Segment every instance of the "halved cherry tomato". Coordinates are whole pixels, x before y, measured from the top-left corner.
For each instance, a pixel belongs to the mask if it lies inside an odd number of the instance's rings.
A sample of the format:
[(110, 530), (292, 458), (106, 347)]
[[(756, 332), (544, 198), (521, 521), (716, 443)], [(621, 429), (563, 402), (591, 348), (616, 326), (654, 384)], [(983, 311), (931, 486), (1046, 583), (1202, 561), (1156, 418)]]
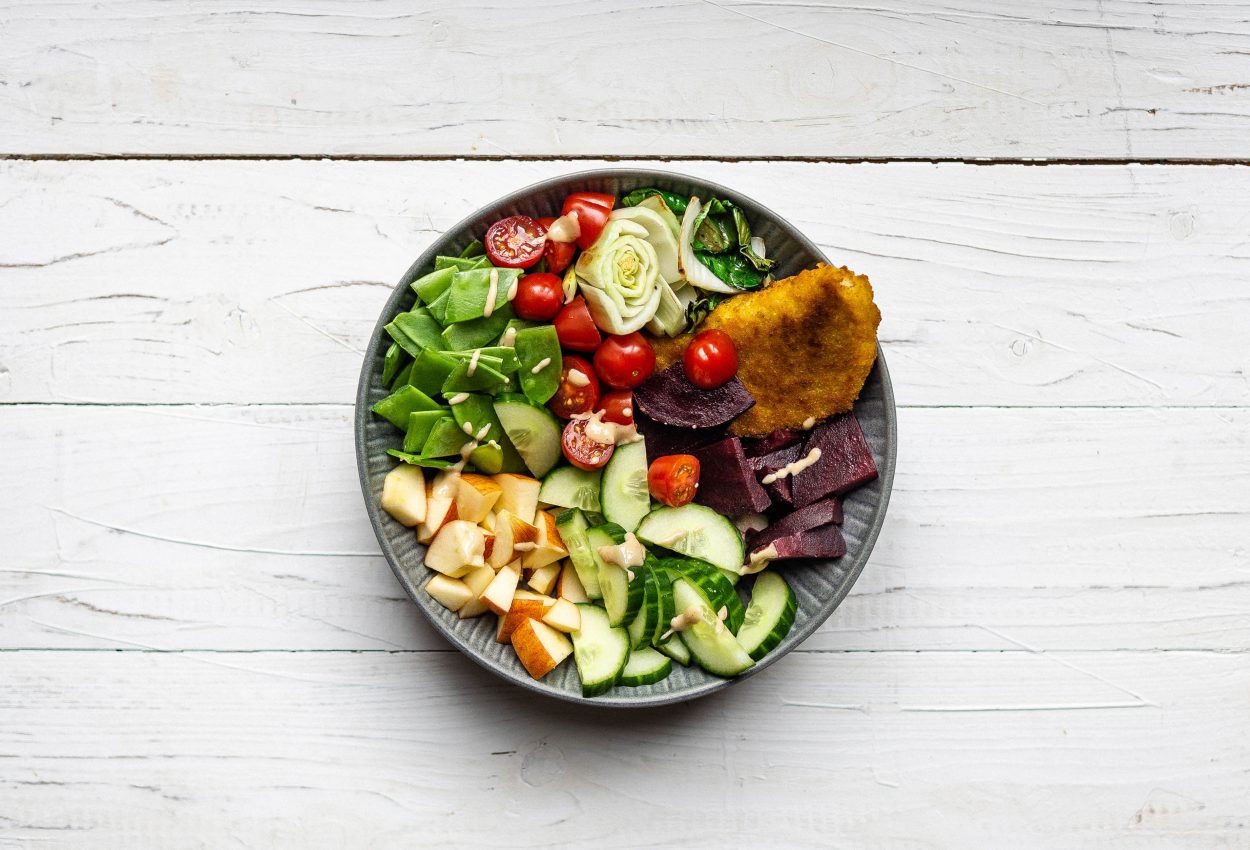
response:
[(532, 218), (522, 215), (514, 215), (496, 222), (487, 230), (484, 239), (485, 249), (492, 264), (499, 267), (514, 268), (528, 268), (538, 263), (542, 257), (546, 243), (545, 228)]
[(596, 470), (606, 465), (614, 452), (615, 445), (610, 443), (600, 443), (586, 434), (587, 419), (574, 419), (565, 426), (562, 436), (562, 452), (572, 465), (585, 470)]
[(601, 233), (607, 223), (608, 217), (615, 203), (615, 197), (609, 194), (583, 192), (571, 194), (565, 199), (561, 214), (575, 217), (581, 230), (577, 241), (577, 245), (584, 250), (590, 247)]
[(600, 344), (602, 337), (591, 316), (583, 296), (577, 296), (560, 310), (553, 321), (562, 347), (578, 351), (594, 351)]
[(534, 321), (550, 321), (560, 310), (564, 301), (563, 285), (560, 277), (550, 273), (533, 273), (521, 277), (518, 282), (516, 295), (512, 303), (517, 316), (523, 319)]
[[(548, 239), (544, 249), (544, 255), (547, 270), (552, 273), (559, 274), (565, 271), (571, 262), (576, 250), (576, 243), (566, 243), (558, 242)], [(537, 219), (538, 223), (548, 230), (555, 220), (554, 216)]]
[(628, 390), (616, 390), (602, 395), (598, 408), (603, 411), (603, 420), (625, 426), (633, 424), (633, 403), (632, 392)]
[(696, 495), (700, 474), (700, 462), (695, 456), (682, 454), (661, 456), (650, 465), (648, 472), (648, 483), (651, 494), (660, 502), (671, 507), (678, 507), (690, 503)]
[[(575, 355), (565, 355), (562, 359), (562, 369), (560, 383), (555, 395), (548, 403), (548, 407), (559, 417), (567, 419), (577, 414), (586, 414), (595, 410), (600, 398), (601, 388), (592, 366), (586, 359)], [(570, 376), (575, 370), (581, 376)]]
[(733, 378), (738, 370), (738, 360), (735, 343), (728, 334), (718, 329), (709, 329), (701, 332), (691, 341), (683, 355), (683, 365), (686, 376), (697, 386), (707, 390), (721, 386)]
[(594, 355), (595, 368), (603, 382), (616, 389), (631, 389), (638, 386), (654, 373), (656, 359), (654, 350), (648, 341), (637, 331), (626, 335), (611, 335), (599, 346)]

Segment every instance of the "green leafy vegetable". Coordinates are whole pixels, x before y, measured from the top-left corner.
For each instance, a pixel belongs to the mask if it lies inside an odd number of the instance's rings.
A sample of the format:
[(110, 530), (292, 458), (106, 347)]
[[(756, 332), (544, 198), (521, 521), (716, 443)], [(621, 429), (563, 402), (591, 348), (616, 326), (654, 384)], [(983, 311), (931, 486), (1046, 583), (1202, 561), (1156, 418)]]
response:
[(697, 297), (687, 305), (685, 316), (688, 330), (694, 331), (718, 304), (731, 296), (708, 292)]
[(733, 287), (746, 291), (757, 289), (763, 286), (768, 280), (766, 273), (756, 270), (746, 258), (736, 253), (713, 254), (703, 251), (695, 251), (696, 258), (702, 263), (718, 278)]
[(688, 202), (686, 198), (669, 192), (654, 188), (642, 188), (629, 193), (621, 199), (621, 205), (625, 207), (638, 206), (644, 199), (655, 196), (661, 198), (667, 207), (677, 216), (684, 214)]
[(387, 453), (391, 456), (395, 457), (404, 462), (410, 464), (423, 467), (439, 469), (446, 469), (454, 464), (448, 460), (437, 459), (414, 454), (394, 449), (389, 449)]
[(597, 325), (611, 334), (627, 334), (640, 329), (653, 318), (659, 302), (660, 263), (656, 250), (648, 240), (649, 231), (646, 227), (630, 219), (610, 217), (600, 236), (577, 260), (576, 273), (589, 310)]

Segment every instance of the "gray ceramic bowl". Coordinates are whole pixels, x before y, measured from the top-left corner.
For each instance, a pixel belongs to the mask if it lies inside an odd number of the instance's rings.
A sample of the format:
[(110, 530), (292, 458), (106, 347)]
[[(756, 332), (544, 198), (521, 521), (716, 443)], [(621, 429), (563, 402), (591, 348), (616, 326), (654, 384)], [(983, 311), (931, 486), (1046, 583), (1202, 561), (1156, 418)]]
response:
[[(380, 378), (384, 354), (390, 342), (383, 328), (395, 315), (411, 308), (415, 298), (408, 284), (431, 267), (436, 254), (457, 254), (495, 221), (510, 214), (556, 215), (565, 196), (577, 190), (620, 194), (649, 185), (681, 194), (732, 200), (746, 211), (755, 233), (765, 239), (769, 255), (780, 259), (774, 273), (781, 278), (827, 260), (812, 242), (770, 210), (728, 188), (675, 173), (625, 168), (583, 172), (543, 181), (507, 195), (463, 220), (427, 249), (407, 271), (387, 303), (372, 335), (359, 383), (355, 429), (358, 464), (367, 511), (384, 555), (401, 584), (426, 617), (452, 644), (483, 667), (524, 688), (569, 701), (619, 707), (651, 706), (683, 701), (718, 691), (745, 677), (727, 680), (675, 663), (670, 677), (649, 687), (618, 687), (599, 697), (583, 699), (577, 674), (571, 659), (539, 682), (529, 677), (510, 647), (494, 641), (495, 617), (487, 616), (462, 621), (435, 601), (421, 588), (433, 573), (422, 564), (425, 547), (417, 543), (413, 531), (400, 525), (378, 507), (384, 476), (396, 463), (385, 450), (400, 447), (401, 435), (390, 424), (370, 412), (370, 406), (388, 393)], [(887, 366), (878, 348), (878, 359), (854, 408), (880, 471), (878, 480), (849, 494), (844, 506), (847, 555), (833, 561), (780, 567), (795, 590), (799, 604), (795, 624), (786, 639), (750, 671), (749, 675), (776, 663), (820, 626), (844, 598), (864, 566), (883, 523), (894, 474), (896, 447), (895, 407)]]

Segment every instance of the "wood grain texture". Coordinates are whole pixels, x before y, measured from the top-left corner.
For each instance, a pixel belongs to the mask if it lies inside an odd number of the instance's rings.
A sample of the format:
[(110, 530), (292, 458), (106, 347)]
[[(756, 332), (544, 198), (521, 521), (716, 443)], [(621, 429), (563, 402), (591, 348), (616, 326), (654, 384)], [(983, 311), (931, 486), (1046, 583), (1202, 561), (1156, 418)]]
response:
[(619, 3), (606, 0), (444, 4), (315, 0), (292, 8), (252, 3), (63, 2), (5, 0), (0, 6), (6, 46), (0, 61), (0, 151), (16, 153), (250, 153), (445, 155), (618, 155), (926, 157), (1245, 157), (1250, 120), (1250, 13), (1235, 0), (1208, 2), (997, 3), (992, 0), (911, 0), (900, 5), (838, 5), (831, 2), (700, 0), (672, 3)]
[[(571, 163), (0, 162), (0, 231), (13, 236), (0, 242), (0, 402), (341, 403), (353, 399), (363, 348), (394, 281), (437, 235), (484, 203), (541, 178), (583, 168)], [(1242, 200), (1250, 191), (1250, 167), (1064, 167), (690, 162), (666, 167), (734, 186), (770, 206), (819, 243), (832, 259), (871, 276), (885, 319), (880, 330), (901, 405), (1236, 406), (1250, 402), (1250, 354), (1242, 330), (1250, 324), (1250, 217)]]
[[(9, 459), (0, 471), (3, 492), (23, 492), (0, 516), (7, 557), (0, 573), (0, 647), (211, 649), (446, 649), (404, 595), (380, 556), (360, 502), (348, 407), (29, 407), (0, 407), (0, 441)], [(1250, 576), (1244, 531), (1250, 511), (1250, 454), (1244, 450), (1250, 410), (1107, 410), (905, 409), (900, 412), (900, 462), (887, 521), (870, 563), (847, 601), (805, 648), (821, 650), (1042, 649), (1089, 650), (1192, 648), (1250, 651)]]
[(955, 653), (797, 654), (732, 690), (685, 706), (625, 713), (569, 709), (506, 686), (452, 654), (312, 653), (217, 654), (6, 652), (4, 692), (0, 692), (1, 836), (12, 846), (98, 847), (102, 846), (495, 847), (543, 848), (708, 846), (789, 848), (1011, 846), (1082, 848), (1229, 848), (1248, 838), (1245, 765), (1250, 757), (1250, 718), (1244, 703), (1250, 677), (1246, 656), (1215, 653)]

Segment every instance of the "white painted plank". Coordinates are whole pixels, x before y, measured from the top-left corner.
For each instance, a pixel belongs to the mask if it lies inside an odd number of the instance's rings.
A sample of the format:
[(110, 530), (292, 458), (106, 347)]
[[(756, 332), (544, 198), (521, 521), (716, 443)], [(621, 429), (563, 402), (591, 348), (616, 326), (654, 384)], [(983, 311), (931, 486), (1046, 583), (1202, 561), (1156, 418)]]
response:
[(583, 154), (587, 155), (1033, 157), (1245, 157), (1250, 101), (1244, 56), (1250, 47), (1250, 13), (1236, 0), (1209, 2), (998, 3), (993, 0), (917, 0), (893, 6), (727, 0), (645, 3), (540, 1), (448, 4), (317, 0), (293, 8), (242, 2), (203, 6), (190, 0), (56, 3), (5, 1), (0, 7), (6, 49), (0, 61), (0, 151), (26, 153)]
[[(0, 648), (384, 649), (446, 647), (404, 595), (380, 556), (360, 500), (348, 407), (32, 407), (0, 407), (0, 440), (8, 460), (0, 469), (0, 492), (7, 493), (0, 529), (6, 547), (0, 573)], [(885, 529), (854, 594), (806, 646), (811, 649), (1250, 649), (1250, 573), (1244, 532), (1250, 509), (1250, 454), (1244, 450), (1250, 410), (906, 409), (900, 412), (901, 458)]]
[[(539, 178), (582, 168), (570, 163), (0, 162), (0, 254), (0, 401), (183, 402), (350, 402), (354, 396), (362, 350), (392, 285), (425, 245), (476, 207)], [(766, 203), (817, 241), (832, 259), (872, 276), (885, 318), (880, 330), (901, 405), (1244, 405), (1250, 402), (1250, 352), (1242, 330), (1250, 324), (1250, 255), (1244, 199), (1250, 192), (1250, 169), (1233, 167), (1039, 167), (690, 162), (668, 167), (729, 184)]]
[(6, 689), (0, 697), (1, 837), (16, 846), (46, 838), (60, 847), (190, 846), (623, 848), (693, 846), (820, 848), (1003, 846), (1026, 848), (1226, 848), (1246, 843), (1246, 772), (1250, 767), (1250, 717), (1244, 705), (1250, 674), (1246, 656), (1214, 653), (899, 653), (798, 655), (719, 695), (685, 706), (631, 713), (577, 710), (520, 691), (449, 654), (311, 653), (209, 654), (4, 652)]

